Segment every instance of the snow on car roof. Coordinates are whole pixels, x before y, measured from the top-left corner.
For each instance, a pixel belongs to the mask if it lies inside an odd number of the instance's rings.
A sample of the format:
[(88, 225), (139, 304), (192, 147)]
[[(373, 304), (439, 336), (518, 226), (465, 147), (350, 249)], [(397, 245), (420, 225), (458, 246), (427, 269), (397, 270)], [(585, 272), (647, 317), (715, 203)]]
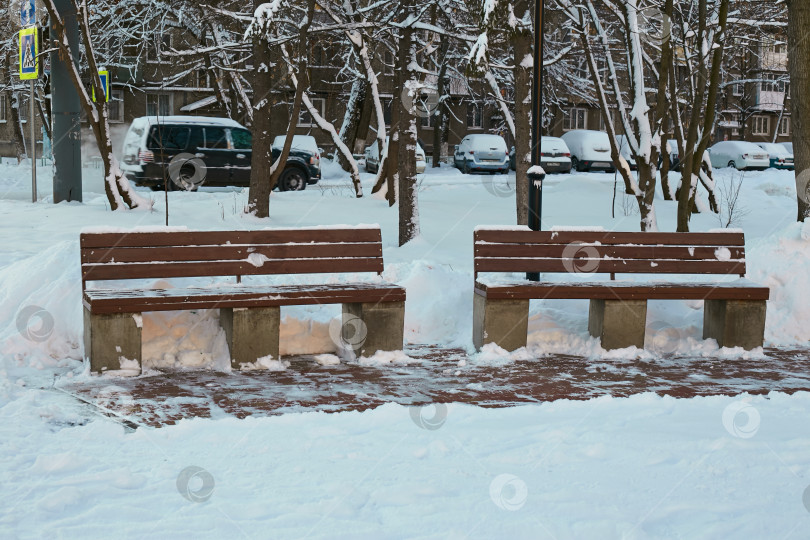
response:
[(201, 125), (212, 125), (224, 127), (239, 128), (246, 129), (244, 126), (232, 119), (215, 117), (189, 116), (184, 116), (178, 115), (176, 116), (147, 116), (134, 119), (133, 123), (147, 122), (149, 125), (162, 124), (168, 124), (175, 123)]

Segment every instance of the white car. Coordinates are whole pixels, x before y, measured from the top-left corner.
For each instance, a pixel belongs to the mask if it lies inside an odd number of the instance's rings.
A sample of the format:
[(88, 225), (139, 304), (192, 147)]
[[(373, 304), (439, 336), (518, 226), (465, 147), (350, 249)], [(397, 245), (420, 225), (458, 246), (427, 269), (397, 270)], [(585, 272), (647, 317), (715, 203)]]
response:
[(760, 147), (768, 153), (770, 157), (770, 166), (777, 169), (790, 170), (794, 169), (794, 155), (786, 149), (782, 144), (772, 143), (757, 143)]
[(789, 143), (781, 143), (782, 146), (787, 149), (790, 154), (792, 155), (794, 154), (793, 149), (793, 143), (791, 142)]
[(769, 153), (756, 144), (743, 141), (722, 141), (717, 143), (709, 149), (711, 163), (714, 168), (732, 167), (741, 170), (764, 170), (770, 167)]
[(455, 146), (454, 159), (454, 165), (464, 173), (481, 172), (508, 174), (510, 167), (509, 151), (503, 138), (499, 135), (487, 134), (473, 134), (465, 136), (460, 143)]
[(615, 168), (612, 160), (610, 140), (608, 134), (604, 132), (591, 130), (573, 130), (564, 134), (562, 138), (570, 150), (571, 154), (572, 166), (576, 171), (600, 170), (613, 172)]
[[(565, 143), (562, 139), (555, 137), (543, 136), (541, 140), (541, 166), (547, 174), (558, 173), (570, 173), (571, 167), (570, 151)], [(516, 171), (516, 162), (515, 147), (513, 146), (510, 152), (510, 168)]]
[[(377, 141), (375, 140), (365, 149), (365, 168), (367, 172), (373, 173), (377, 173), (379, 169), (379, 161), (380, 161)], [(420, 144), (417, 141), (416, 156), (416, 170), (417, 174), (423, 174), (426, 169), (426, 160), (425, 153)], [(385, 145), (387, 149), (389, 139), (386, 136)]]

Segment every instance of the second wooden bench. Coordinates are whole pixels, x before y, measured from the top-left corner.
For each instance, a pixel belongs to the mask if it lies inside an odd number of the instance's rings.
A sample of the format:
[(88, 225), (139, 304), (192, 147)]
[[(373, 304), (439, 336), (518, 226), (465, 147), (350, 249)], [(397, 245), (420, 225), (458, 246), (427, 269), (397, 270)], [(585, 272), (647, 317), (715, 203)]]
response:
[[(477, 350), (487, 343), (495, 343), (510, 351), (526, 346), (530, 299), (590, 299), (588, 328), (591, 335), (600, 338), (603, 348), (644, 347), (647, 305), (647, 300), (704, 300), (703, 339), (716, 339), (720, 346), (752, 349), (763, 345), (766, 311), (769, 289), (742, 279), (730, 282), (689, 282), (615, 281), (616, 274), (688, 274), (745, 276), (746, 271), (744, 234), (735, 232), (703, 233), (662, 233), (575, 231), (539, 232), (527, 230), (480, 228), (474, 233), (475, 252), (474, 343)], [(571, 278), (561, 282), (531, 282), (521, 279), (487, 284), (478, 280), (479, 273), (508, 272), (568, 273)], [(595, 274), (610, 274), (610, 281), (594, 281)]]

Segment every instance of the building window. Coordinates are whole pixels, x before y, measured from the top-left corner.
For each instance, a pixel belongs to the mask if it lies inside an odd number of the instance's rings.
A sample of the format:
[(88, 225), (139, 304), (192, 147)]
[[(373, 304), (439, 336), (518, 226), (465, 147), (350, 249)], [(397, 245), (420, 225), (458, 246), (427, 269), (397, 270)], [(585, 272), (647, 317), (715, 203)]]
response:
[[(299, 115), (298, 126), (310, 126), (317, 125), (304, 104), (302, 107)], [(311, 98), (312, 105), (318, 112), (321, 117), (325, 117), (325, 112), (326, 98)]]
[(732, 85), (732, 95), (738, 97), (743, 96), (744, 92), (744, 84), (742, 83), (736, 83)]
[(146, 116), (168, 116), (172, 114), (172, 94), (147, 94), (146, 101)]
[(163, 35), (160, 39), (156, 39), (147, 46), (146, 57), (147, 62), (158, 63), (161, 61), (163, 55), (165, 55), (172, 49), (172, 40), (170, 35)]
[(791, 136), (791, 121), (790, 117), (783, 117), (779, 124), (779, 136)]
[(383, 115), (384, 121), (386, 126), (390, 126), (392, 121), (392, 114), (393, 98), (381, 98), (381, 103), (383, 110)]
[(312, 54), (312, 67), (327, 67), (327, 58), (326, 51), (323, 45), (318, 44), (313, 47)]
[(472, 103), (468, 103), (467, 108), (467, 124), (468, 128), (475, 128), (479, 129), (483, 128), (483, 110), (481, 106)]
[(383, 57), (383, 71), (384, 75), (394, 76), (394, 66), (395, 62), (394, 55), (391, 51), (385, 49)]
[(763, 115), (756, 115), (752, 117), (752, 131), (753, 135), (770, 135), (770, 117)]
[(0, 93), (0, 123), (6, 123), (8, 119), (7, 101), (5, 93)]
[(189, 75), (190, 79), (190, 86), (194, 88), (201, 89), (210, 89), (210, 82), (209, 73), (206, 68), (194, 69)]
[(568, 131), (580, 129), (586, 129), (587, 114), (587, 110), (583, 108), (577, 108), (573, 107), (564, 110), (563, 121), (563, 131)]
[(29, 100), (28, 95), (22, 93), (18, 93), (17, 102), (19, 107), (18, 112), (19, 121), (22, 123), (27, 123), (28, 118), (29, 114)]
[(109, 115), (109, 122), (114, 123), (120, 123), (124, 121), (124, 91), (119, 89), (112, 89), (110, 99), (108, 103)]

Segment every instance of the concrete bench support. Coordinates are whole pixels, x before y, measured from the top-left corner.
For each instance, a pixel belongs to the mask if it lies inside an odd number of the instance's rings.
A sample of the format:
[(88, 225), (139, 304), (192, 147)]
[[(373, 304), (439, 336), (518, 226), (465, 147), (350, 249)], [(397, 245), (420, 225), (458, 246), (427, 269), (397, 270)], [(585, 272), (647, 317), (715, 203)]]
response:
[(526, 346), (527, 342), (529, 307), (529, 300), (492, 300), (474, 292), (473, 342), (476, 350), (480, 350), (486, 343), (495, 343), (500, 347), (510, 352)]
[(646, 322), (647, 300), (597, 300), (591, 299), (589, 313), (589, 332), (591, 336), (600, 337), (602, 348), (608, 350), (635, 346), (640, 349), (644, 349)]
[(380, 351), (398, 351), (403, 349), (404, 343), (404, 332), (405, 302), (381, 302), (379, 303), (343, 303), (342, 327), (341, 327), (343, 346), (354, 350), (356, 356), (369, 357)]
[(225, 331), (233, 369), (240, 369), (240, 364), (256, 362), (259, 358), (271, 356), (278, 361), (279, 357), (280, 307), (266, 307), (264, 308), (220, 308), (220, 324)]
[(101, 372), (121, 370), (121, 359), (131, 360), (137, 360), (140, 367), (142, 359), (142, 344), (141, 340), (142, 330), (139, 323), (140, 315), (128, 313), (122, 314), (92, 314), (88, 309), (84, 307), (84, 335), (85, 357), (89, 358), (92, 372)]
[(741, 347), (748, 350), (763, 346), (764, 341), (764, 335), (766, 315), (766, 300), (704, 300), (704, 322), (703, 339), (716, 339), (719, 346), (724, 347)]

